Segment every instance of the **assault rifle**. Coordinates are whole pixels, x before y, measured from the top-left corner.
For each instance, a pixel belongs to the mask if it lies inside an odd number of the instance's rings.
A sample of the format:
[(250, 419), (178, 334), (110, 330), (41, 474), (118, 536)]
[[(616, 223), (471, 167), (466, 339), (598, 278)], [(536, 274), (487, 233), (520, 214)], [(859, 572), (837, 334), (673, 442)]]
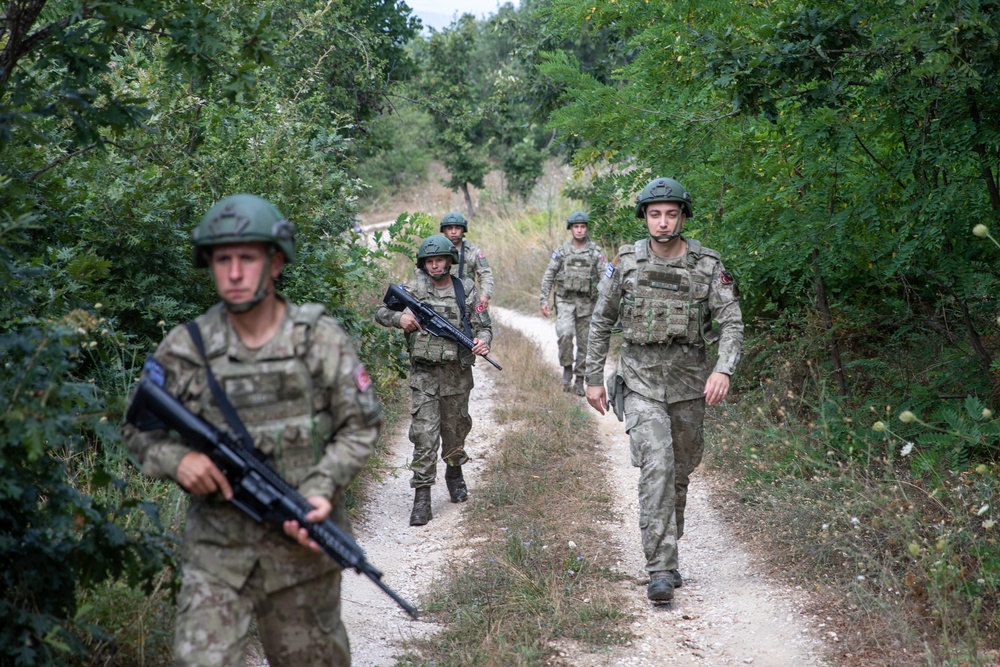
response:
[(303, 527), (324, 553), (345, 569), (353, 569), (369, 578), (415, 620), (419, 613), (381, 580), (382, 573), (367, 561), (364, 552), (352, 538), (329, 519), (313, 524), (304, 518), (314, 507), (268, 464), (259, 450), (245, 448), (238, 440), (190, 411), (176, 398), (149, 377), (144, 377), (139, 383), (125, 420), (141, 430), (171, 429), (179, 433), (189, 445), (209, 456), (225, 475), (233, 490), (232, 503), (256, 521), (278, 523), (293, 520)]
[[(470, 351), (474, 345), (473, 339), (457, 328), (432, 308), (416, 299), (399, 285), (390, 285), (382, 302), (391, 310), (400, 312), (407, 308), (413, 313), (423, 329), (433, 335), (449, 339), (457, 343)], [(498, 370), (502, 370), (501, 366), (487, 356), (482, 357)]]

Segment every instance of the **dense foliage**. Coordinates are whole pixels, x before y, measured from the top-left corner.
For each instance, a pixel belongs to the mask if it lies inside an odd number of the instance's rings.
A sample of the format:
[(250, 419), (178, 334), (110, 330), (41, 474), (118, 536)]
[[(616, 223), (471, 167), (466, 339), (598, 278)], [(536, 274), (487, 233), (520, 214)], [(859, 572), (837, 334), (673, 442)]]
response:
[(348, 173), (350, 162), (366, 141), (367, 123), (381, 111), (391, 80), (406, 76), (414, 64), (403, 48), (420, 27), (407, 6), (398, 0), (278, 3), (144, 1), (94, 5), (68, 0), (27, 0), (11, 3), (0, 24), (0, 329), (3, 490), (0, 496), (4, 582), (0, 619), (0, 663), (51, 664), (73, 660), (109, 637), (77, 603), (79, 595), (110, 579), (147, 588), (171, 557), (171, 547), (152, 520), (129, 518), (137, 501), (130, 485), (136, 476), (118, 445), (117, 428), (125, 398), (143, 357), (169, 328), (201, 312), (216, 299), (206, 274), (193, 270), (188, 234), (213, 201), (235, 192), (252, 192), (268, 198), (297, 228), (300, 261), (289, 267), (280, 287), (293, 301), (321, 301), (351, 332), (376, 377), (399, 363), (387, 332), (372, 325), (364, 305), (376, 298), (382, 278), (372, 270), (370, 249), (352, 235), (358, 184)]

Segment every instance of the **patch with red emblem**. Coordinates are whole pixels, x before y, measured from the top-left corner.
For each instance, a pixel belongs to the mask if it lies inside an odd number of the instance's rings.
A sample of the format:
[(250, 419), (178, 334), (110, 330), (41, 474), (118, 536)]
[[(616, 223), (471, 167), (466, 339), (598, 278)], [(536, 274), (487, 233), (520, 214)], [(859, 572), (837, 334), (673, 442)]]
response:
[(481, 313), (486, 310), (487, 306), (488, 305), (484, 302), (480, 301), (480, 302), (476, 304), (475, 309), (477, 313)]
[(365, 392), (370, 388), (372, 383), (364, 365), (363, 364), (359, 364), (354, 373), (354, 380), (358, 388), (361, 392)]
[(478, 253), (477, 257), (480, 259), (483, 259), (484, 257), (484, 253), (480, 250)]
[(723, 285), (729, 285), (733, 283), (733, 277), (731, 273), (727, 270), (722, 270), (720, 274), (720, 283)]

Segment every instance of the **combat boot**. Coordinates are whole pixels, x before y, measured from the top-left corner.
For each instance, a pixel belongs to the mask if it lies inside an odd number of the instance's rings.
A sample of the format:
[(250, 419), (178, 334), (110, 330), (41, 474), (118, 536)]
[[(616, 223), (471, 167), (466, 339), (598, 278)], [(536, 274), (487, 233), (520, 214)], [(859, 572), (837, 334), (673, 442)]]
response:
[(563, 369), (562, 381), (563, 387), (565, 392), (569, 392), (572, 390), (573, 372), (573, 366), (564, 366)]
[(446, 484), (451, 498), (451, 502), (458, 503), (467, 501), (468, 497), (467, 487), (463, 475), (461, 466), (452, 466), (448, 465), (446, 470), (445, 477)]
[(577, 376), (575, 382), (573, 393), (579, 396), (585, 396), (584, 379), (582, 376)]
[(409, 522), (410, 526), (421, 526), (426, 524), (432, 519), (431, 500), (431, 487), (416, 487), (413, 508)]
[(674, 578), (671, 571), (664, 570), (650, 573), (650, 581), (647, 587), (647, 598), (654, 602), (667, 602), (673, 599), (674, 583)]
[(673, 588), (676, 589), (682, 587), (683, 581), (679, 571), (680, 570), (669, 570), (672, 575), (673, 583)]

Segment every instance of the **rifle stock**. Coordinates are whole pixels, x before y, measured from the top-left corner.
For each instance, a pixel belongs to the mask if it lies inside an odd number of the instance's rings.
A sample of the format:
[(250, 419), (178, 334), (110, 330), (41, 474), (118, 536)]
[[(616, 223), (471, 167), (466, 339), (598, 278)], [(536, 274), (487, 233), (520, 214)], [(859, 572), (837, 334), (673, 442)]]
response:
[[(384, 304), (391, 310), (399, 312), (407, 308), (414, 314), (423, 329), (434, 335), (452, 340), (471, 352), (475, 342), (461, 330), (456, 327), (431, 307), (421, 302), (405, 291), (401, 285), (390, 285), (383, 300)], [(503, 368), (486, 354), (482, 358), (499, 370)]]
[(352, 569), (369, 578), (415, 620), (419, 613), (381, 580), (382, 573), (367, 561), (364, 552), (351, 536), (343, 531), (330, 519), (313, 524), (304, 518), (314, 507), (265, 462), (258, 457), (259, 452), (245, 448), (233, 437), (190, 411), (174, 396), (145, 376), (139, 383), (125, 420), (143, 430), (162, 428), (177, 431), (189, 445), (209, 456), (225, 475), (233, 490), (232, 503), (255, 520), (278, 523), (293, 519), (303, 527), (324, 553), (345, 569)]

